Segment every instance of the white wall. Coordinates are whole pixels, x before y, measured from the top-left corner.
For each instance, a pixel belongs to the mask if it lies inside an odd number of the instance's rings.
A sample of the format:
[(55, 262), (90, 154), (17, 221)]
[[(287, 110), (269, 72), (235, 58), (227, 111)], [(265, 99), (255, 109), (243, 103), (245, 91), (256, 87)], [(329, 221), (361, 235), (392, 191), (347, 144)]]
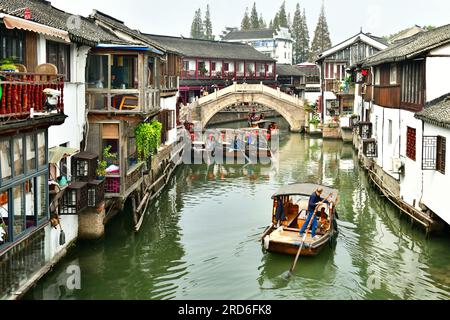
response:
[(51, 227), (51, 225), (45, 226), (45, 260), (49, 261), (62, 250), (67, 247), (70, 243), (78, 237), (78, 215), (62, 215), (60, 217), (62, 229), (65, 235), (65, 244), (61, 246), (59, 243), (60, 234), (61, 230), (59, 225), (56, 229)]
[[(405, 163), (404, 174), (401, 175), (400, 184), (400, 194), (407, 203), (418, 208), (422, 192), (422, 187), (419, 181), (421, 176), (422, 158), (422, 121), (415, 118), (413, 112), (402, 110), (401, 113), (401, 156)], [(416, 159), (415, 161), (406, 157), (406, 144), (407, 126), (416, 129)]]
[[(450, 73), (450, 45), (449, 45), (433, 50), (426, 59), (426, 100), (430, 101), (440, 97), (445, 94), (450, 93), (450, 87), (448, 81), (448, 76)], [(433, 57), (433, 55), (447, 55), (447, 57)]]
[(450, 184), (450, 154), (448, 146), (450, 142), (450, 130), (432, 125), (424, 122), (424, 136), (442, 136), (446, 138), (447, 149), (446, 152), (446, 170), (445, 175), (435, 170), (423, 171), (423, 195), (422, 202), (429, 208), (450, 225), (450, 209), (449, 211), (447, 202), (449, 198), (448, 192)]

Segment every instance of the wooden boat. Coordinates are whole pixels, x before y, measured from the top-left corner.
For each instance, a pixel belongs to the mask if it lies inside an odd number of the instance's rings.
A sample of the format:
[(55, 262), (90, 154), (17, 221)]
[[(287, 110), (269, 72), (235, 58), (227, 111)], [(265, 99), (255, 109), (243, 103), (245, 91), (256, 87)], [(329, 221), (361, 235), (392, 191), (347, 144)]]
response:
[[(303, 238), (299, 233), (300, 229), (306, 221), (309, 198), (312, 193), (320, 187), (324, 188), (323, 189), (322, 197), (327, 197), (330, 193), (334, 193), (330, 199), (330, 205), (326, 204), (321, 205), (318, 209), (319, 220), (316, 234), (320, 237), (315, 241), (311, 236), (309, 228), (300, 255), (309, 256), (317, 255), (325, 246), (333, 241), (337, 235), (337, 225), (336, 221), (337, 215), (335, 205), (338, 201), (339, 197), (338, 191), (329, 187), (313, 184), (305, 183), (307, 184), (293, 184), (284, 186), (273, 195), (272, 224), (266, 228), (261, 239), (263, 246), (267, 251), (293, 255), (296, 255), (298, 251)], [(275, 215), (276, 215), (277, 202), (280, 197), (283, 202), (283, 207), (286, 218), (278, 227)]]

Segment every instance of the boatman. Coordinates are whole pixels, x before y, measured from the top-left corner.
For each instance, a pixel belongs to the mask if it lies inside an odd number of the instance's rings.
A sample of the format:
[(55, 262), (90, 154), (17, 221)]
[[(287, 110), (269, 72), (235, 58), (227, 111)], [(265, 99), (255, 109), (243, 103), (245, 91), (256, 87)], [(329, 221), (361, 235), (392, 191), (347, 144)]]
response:
[(302, 238), (305, 231), (308, 226), (311, 219), (314, 216), (311, 227), (311, 236), (312, 236), (314, 240), (316, 240), (320, 238), (315, 234), (318, 224), (317, 219), (315, 214), (315, 210), (318, 204), (323, 201), (323, 202), (328, 204), (330, 203), (326, 200), (324, 201), (324, 198), (321, 197), (322, 191), (323, 193), (323, 188), (319, 187), (312, 194), (309, 199), (308, 208), (308, 214), (307, 218), (300, 231), (300, 235)]

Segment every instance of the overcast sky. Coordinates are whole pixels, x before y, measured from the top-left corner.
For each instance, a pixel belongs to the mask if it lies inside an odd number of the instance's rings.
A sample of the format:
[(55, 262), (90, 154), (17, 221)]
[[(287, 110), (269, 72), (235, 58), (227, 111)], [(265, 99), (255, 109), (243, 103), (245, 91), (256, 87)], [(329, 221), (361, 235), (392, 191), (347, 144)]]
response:
[[(195, 9), (201, 8), (203, 16), (208, 3), (210, 6), (214, 34), (218, 36), (226, 26), (239, 26), (246, 8), (250, 9), (255, 1), (258, 12), (262, 14), (267, 23), (273, 18), (283, 1), (279, 0), (75, 0), (51, 0), (53, 6), (69, 12), (84, 15), (89, 15), (95, 9), (102, 11), (120, 20), (124, 21), (127, 26), (149, 33), (188, 37)], [(369, 32), (380, 36), (387, 35), (416, 24), (421, 26), (428, 25), (438, 26), (450, 23), (450, 1), (446, 0), (325, 0), (326, 13), (333, 45), (338, 43), (357, 33), (362, 26), (364, 32)], [(305, 8), (311, 39), (317, 22), (321, 4), (321, 0), (286, 0), (286, 9), (292, 16), (298, 1), (302, 9)]]

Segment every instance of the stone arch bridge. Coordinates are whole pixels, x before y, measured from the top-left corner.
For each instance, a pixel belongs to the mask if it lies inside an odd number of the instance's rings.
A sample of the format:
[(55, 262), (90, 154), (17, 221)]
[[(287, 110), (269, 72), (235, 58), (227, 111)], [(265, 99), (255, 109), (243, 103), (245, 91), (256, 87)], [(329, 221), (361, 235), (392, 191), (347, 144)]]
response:
[(189, 114), (190, 121), (199, 121), (204, 128), (214, 115), (223, 109), (234, 104), (243, 103), (256, 103), (277, 111), (282, 116), (286, 119), (290, 126), (290, 130), (299, 132), (305, 124), (305, 114), (303, 100), (296, 96), (292, 96), (282, 92), (278, 89), (274, 89), (262, 84), (238, 84), (234, 84), (203, 97), (196, 100), (186, 107)]

